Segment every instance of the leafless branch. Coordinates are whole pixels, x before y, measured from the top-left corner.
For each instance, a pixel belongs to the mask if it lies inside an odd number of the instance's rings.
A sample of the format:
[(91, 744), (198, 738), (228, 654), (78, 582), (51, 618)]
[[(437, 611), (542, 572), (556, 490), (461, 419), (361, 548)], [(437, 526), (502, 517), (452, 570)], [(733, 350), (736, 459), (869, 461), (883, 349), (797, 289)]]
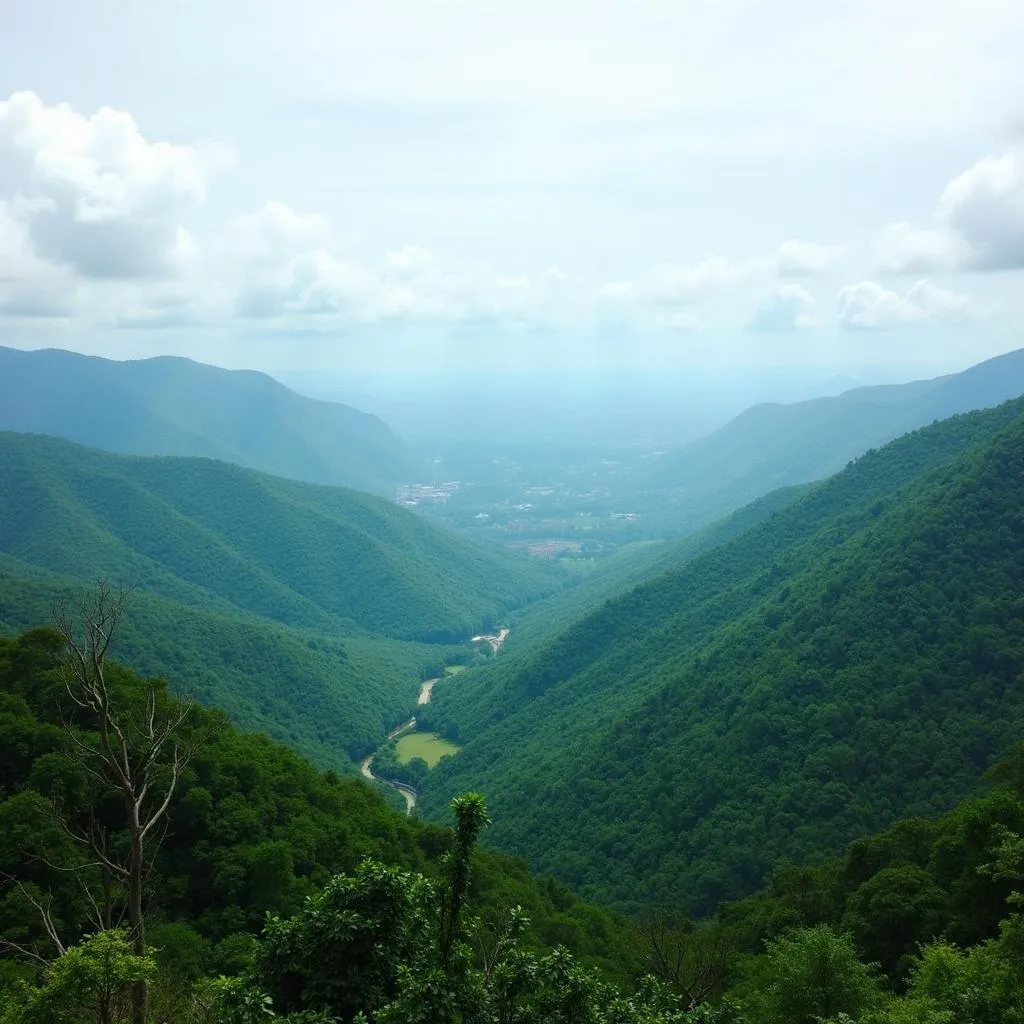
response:
[(734, 943), (718, 929), (695, 927), (662, 911), (653, 911), (645, 914), (636, 924), (644, 945), (650, 971), (677, 989), (687, 1002), (687, 1008), (692, 1009), (713, 995), (724, 979), (729, 961), (735, 950)]
[[(36, 898), (22, 881), (14, 880), (14, 885), (21, 895), (38, 913), (44, 929), (48, 937), (54, 945), (60, 955), (66, 952), (66, 947), (61, 939), (52, 915), (52, 894), (47, 894), (45, 903)], [(5, 938), (0, 938), (0, 948), (10, 949), (21, 954), (43, 963), (50, 962), (38, 950), (35, 946), (28, 947)]]
[[(138, 699), (121, 702), (111, 693), (106, 676), (106, 658), (120, 622), (128, 592), (122, 586), (114, 595), (105, 580), (100, 580), (93, 596), (82, 601), (78, 610), (82, 636), (63, 603), (54, 607), (54, 622), (65, 644), (65, 686), (72, 703), (87, 715), (86, 727), (95, 732), (97, 740), (89, 743), (69, 721), (65, 723), (71, 758), (93, 778), (120, 795), (125, 817), (126, 837), (123, 860), (111, 855), (105, 831), (92, 819), (87, 830), (76, 828), (68, 819), (60, 820), (61, 827), (73, 840), (90, 850), (110, 879), (104, 878), (104, 896), (109, 896), (111, 879), (116, 879), (126, 889), (125, 910), (137, 955), (145, 955), (144, 887), (167, 828), (169, 809), (182, 772), (198, 747), (181, 745), (180, 732), (195, 708), (192, 700), (163, 701), (155, 684), (149, 684)], [(147, 993), (141, 982), (133, 996), (133, 1024), (144, 1024)], [(102, 909), (91, 891), (87, 893), (92, 913), (102, 919), (110, 918), (108, 898)]]

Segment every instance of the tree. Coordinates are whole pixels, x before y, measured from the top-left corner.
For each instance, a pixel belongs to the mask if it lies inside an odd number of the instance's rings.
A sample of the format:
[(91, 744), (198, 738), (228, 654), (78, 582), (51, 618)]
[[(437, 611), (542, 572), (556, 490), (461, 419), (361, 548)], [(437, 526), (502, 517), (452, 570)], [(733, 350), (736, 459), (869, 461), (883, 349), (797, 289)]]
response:
[(490, 823), (483, 795), (476, 793), (468, 793), (453, 799), (452, 806), (456, 816), (455, 847), (446, 860), (448, 884), (442, 895), (441, 908), (440, 959), (442, 969), (447, 971), (450, 967), (452, 951), (459, 933), (461, 911), (469, 889), (470, 873), (470, 856), (480, 830)]
[(721, 929), (713, 927), (696, 928), (692, 921), (679, 919), (657, 908), (642, 915), (636, 926), (643, 942), (646, 963), (653, 975), (667, 983), (682, 995), (687, 1008), (692, 1010), (709, 998), (723, 982), (731, 959), (736, 950), (735, 944)]
[(819, 1020), (846, 1014), (854, 1017), (880, 1003), (881, 995), (874, 968), (861, 962), (848, 935), (836, 932), (828, 925), (818, 925), (769, 942), (760, 968), (766, 973), (761, 979), (761, 991), (754, 1001), (764, 1024), (814, 1024)]
[(115, 929), (94, 934), (66, 950), (46, 968), (39, 988), (25, 988), (23, 999), (12, 1000), (5, 1013), (0, 1011), (0, 1024), (120, 1024), (127, 1021), (134, 1004), (134, 991), (138, 984), (146, 984), (154, 978), (157, 967), (151, 956), (136, 956), (125, 932)]
[(362, 1009), (376, 1010), (398, 994), (400, 967), (430, 958), (431, 920), (436, 895), (431, 884), (421, 877), (368, 859), (361, 863), (353, 876), (337, 875), (329, 881), (321, 893), (309, 899), (301, 913), (287, 920), (272, 915), (268, 918), (258, 969), (260, 983), (272, 997), (275, 1010), (286, 1013), (309, 1010), (325, 1011), (342, 1022), (351, 1022)]
[[(86, 849), (102, 879), (102, 896), (89, 894), (99, 927), (109, 929), (112, 923), (112, 894), (116, 885), (125, 889), (125, 908), (134, 955), (141, 959), (147, 956), (144, 904), (147, 878), (167, 825), (167, 812), (182, 770), (196, 749), (195, 740), (184, 741), (184, 727), (194, 707), (190, 700), (167, 701), (155, 683), (148, 684), (142, 693), (119, 694), (108, 678), (107, 655), (119, 626), (128, 592), (121, 587), (115, 595), (105, 581), (99, 581), (95, 593), (82, 599), (73, 617), (62, 602), (53, 611), (55, 626), (65, 645), (63, 665), (65, 689), (72, 704), (71, 715), (65, 722), (70, 757), (99, 785), (101, 792), (117, 792), (123, 808), (123, 843), (111, 835), (107, 823), (93, 812), (84, 827), (56, 807), (63, 829)], [(145, 1024), (148, 1004), (147, 977), (141, 976), (133, 982), (132, 1024)]]
[(895, 973), (905, 966), (903, 962), (922, 939), (930, 940), (938, 934), (947, 916), (945, 912), (948, 898), (930, 873), (915, 865), (901, 864), (880, 870), (856, 889), (848, 898), (843, 923), (853, 934), (865, 955), (880, 962), (885, 972)]

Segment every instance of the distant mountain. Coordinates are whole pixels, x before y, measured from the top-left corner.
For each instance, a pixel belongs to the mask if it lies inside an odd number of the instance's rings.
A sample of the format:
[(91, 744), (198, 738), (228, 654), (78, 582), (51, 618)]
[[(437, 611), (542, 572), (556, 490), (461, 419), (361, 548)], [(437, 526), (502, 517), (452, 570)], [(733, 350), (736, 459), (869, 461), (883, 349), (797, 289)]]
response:
[(840, 395), (790, 404), (763, 404), (752, 407), (710, 435), (667, 453), (640, 484), (650, 497), (670, 496), (671, 509), (657, 509), (658, 518), (676, 529), (691, 530), (708, 523), (777, 488), (822, 479), (870, 449), (917, 428), (955, 414), (993, 406), (1024, 393), (1024, 349), (983, 362), (959, 374), (896, 385), (857, 387)]
[(142, 671), (166, 675), (234, 714), (239, 724), (265, 729), (317, 758), (354, 756), (371, 746), (412, 707), (421, 673), (438, 668), (451, 648), (510, 609), (559, 585), (555, 568), (469, 542), (384, 500), (357, 492), (289, 481), (212, 460), (114, 455), (37, 435), (0, 433), (0, 625), (20, 629), (46, 618), (49, 602), (104, 577), (139, 588), (131, 600), (123, 658)]
[(458, 739), (464, 749), (431, 773), (419, 804), (429, 816), (449, 793), (473, 787), (488, 794), (497, 821), (491, 839), (589, 894), (634, 908), (646, 902), (675, 904), (696, 913), (754, 888), (777, 864), (812, 859), (902, 815), (934, 815), (973, 789), (980, 771), (1024, 733), (1024, 526), (1024, 398), (988, 410), (942, 420), (866, 455), (829, 480), (800, 492), (735, 535), (722, 530), (719, 545), (590, 611), (555, 637), (509, 649), (503, 662), (468, 675), (457, 695), (441, 691), (424, 715), (425, 724)]
[(390, 496), (397, 484), (423, 477), (419, 461), (379, 418), (346, 406), (300, 396), (262, 372), (225, 370), (173, 356), (120, 362), (60, 350), (24, 351), (0, 347), (0, 429), (53, 435), (110, 451), (132, 454), (211, 457), (297, 480), (350, 487)]

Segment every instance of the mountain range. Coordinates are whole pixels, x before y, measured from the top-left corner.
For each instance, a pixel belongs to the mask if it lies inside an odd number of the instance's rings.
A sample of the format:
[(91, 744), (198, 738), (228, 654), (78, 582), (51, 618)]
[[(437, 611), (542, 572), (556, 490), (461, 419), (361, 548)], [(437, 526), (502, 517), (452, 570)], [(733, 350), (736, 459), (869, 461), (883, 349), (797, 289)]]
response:
[(380, 419), (344, 405), (302, 397), (262, 372), (226, 370), (173, 356), (120, 362), (59, 350), (24, 351), (0, 347), (0, 430), (48, 434), (109, 451), (129, 454), (199, 456), (225, 461), (293, 479), (349, 487), (391, 497), (397, 484), (420, 479), (425, 471), (420, 462)]
[(1024, 393), (1024, 350), (1019, 350), (983, 362), (957, 374), (902, 384), (853, 388), (839, 395), (789, 404), (756, 404), (711, 434), (664, 454), (638, 484), (649, 502), (656, 495), (657, 519), (676, 532), (687, 532), (706, 524), (779, 487), (819, 480), (843, 468), (850, 460), (909, 431), (956, 414), (991, 407)]
[(341, 762), (368, 750), (414, 701), (419, 678), (510, 608), (554, 589), (560, 576), (553, 568), (471, 543), (380, 498), (348, 490), (294, 482), (208, 459), (116, 455), (37, 435), (0, 433), (0, 623), (19, 628), (49, 618), (48, 603), (103, 578), (134, 587), (125, 626), (123, 657), (139, 670), (166, 676), (231, 712), (241, 725), (265, 729), (317, 758)]

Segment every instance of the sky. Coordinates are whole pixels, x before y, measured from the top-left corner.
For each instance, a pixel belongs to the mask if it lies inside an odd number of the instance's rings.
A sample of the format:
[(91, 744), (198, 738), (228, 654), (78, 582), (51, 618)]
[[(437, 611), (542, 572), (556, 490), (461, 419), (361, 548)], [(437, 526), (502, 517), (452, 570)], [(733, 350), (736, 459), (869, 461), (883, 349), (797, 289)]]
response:
[(0, 46), (0, 343), (25, 348), (56, 346), (121, 358), (173, 353), (231, 366), (327, 373), (479, 369), (671, 371), (696, 367), (867, 366), (958, 368), (1024, 345), (1024, 9), (1019, 0), (515, 0), (174, 0), (5, 0)]

